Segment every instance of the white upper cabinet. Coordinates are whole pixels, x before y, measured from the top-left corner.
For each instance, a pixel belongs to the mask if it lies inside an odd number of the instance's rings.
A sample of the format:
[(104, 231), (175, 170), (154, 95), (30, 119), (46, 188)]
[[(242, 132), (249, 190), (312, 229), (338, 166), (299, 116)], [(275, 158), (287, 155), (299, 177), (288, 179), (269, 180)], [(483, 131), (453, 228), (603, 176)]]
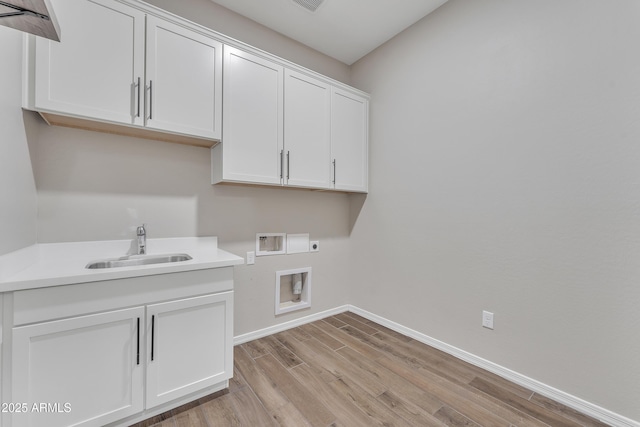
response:
[(330, 114), (331, 108), (331, 86), (316, 78), (287, 69), (285, 73), (284, 93), (285, 97), (284, 122), (285, 172), (284, 181), (287, 185), (314, 188), (329, 188), (331, 184), (330, 152), (331, 136), (330, 132), (331, 120)]
[(223, 102), (224, 107), (222, 143), (213, 148), (212, 154), (213, 164), (213, 183), (224, 181), (280, 185), (283, 172), (282, 158), (283, 142), (283, 90), (283, 67), (256, 55), (225, 45), (224, 49)]
[(92, 117), (116, 123), (143, 125), (143, 116), (136, 113), (141, 93), (137, 83), (144, 84), (145, 16), (143, 12), (111, 0), (89, 0), (77, 1), (59, 0), (53, 2), (62, 33), (62, 42), (57, 42), (39, 37), (35, 38), (35, 108), (47, 111), (86, 117)]
[(24, 107), (38, 112), (51, 124), (208, 147), (212, 147), (212, 183), (241, 183), (367, 193), (368, 189), (368, 95), (345, 85), (163, 11), (140, 0), (52, 0), (61, 28), (61, 43), (31, 36), (26, 39)]
[(358, 94), (337, 88), (333, 88), (331, 98), (331, 153), (333, 165), (333, 179), (334, 189), (353, 192), (368, 192), (368, 100)]
[[(40, 112), (50, 123), (108, 131), (104, 123), (126, 125), (130, 135), (162, 139), (161, 134), (173, 134), (218, 141), (221, 137), (222, 99), (222, 44), (201, 31), (153, 15), (144, 11), (144, 3), (109, 0), (52, 0), (60, 23), (62, 35), (60, 43), (39, 38), (29, 45), (35, 48), (29, 70), (26, 107)], [(72, 122), (64, 117), (86, 120), (80, 123)], [(178, 142), (193, 143), (186, 139)], [(101, 123), (92, 126), (91, 121)]]
[(212, 148), (212, 183), (244, 183), (356, 192), (367, 192), (368, 96), (356, 90), (341, 89), (322, 76), (286, 67), (276, 60), (225, 45), (224, 49), (223, 100), (224, 113), (222, 143)]
[(153, 129), (177, 132), (214, 139), (221, 139), (222, 99), (221, 95), (222, 81), (221, 65), (222, 61), (222, 43), (164, 20), (149, 15), (147, 19), (146, 92), (146, 126)]

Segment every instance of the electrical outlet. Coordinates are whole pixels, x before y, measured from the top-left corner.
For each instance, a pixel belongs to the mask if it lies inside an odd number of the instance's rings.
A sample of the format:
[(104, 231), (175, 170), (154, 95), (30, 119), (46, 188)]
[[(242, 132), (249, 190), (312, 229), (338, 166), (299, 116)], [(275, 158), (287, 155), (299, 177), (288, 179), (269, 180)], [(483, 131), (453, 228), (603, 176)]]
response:
[(310, 252), (319, 252), (319, 241), (311, 241), (309, 247), (310, 245)]
[(486, 311), (483, 311), (482, 316), (482, 326), (489, 329), (494, 329), (494, 313)]
[(248, 252), (247, 253), (246, 259), (246, 263), (247, 265), (251, 265), (255, 264), (255, 253), (254, 251), (250, 251)]

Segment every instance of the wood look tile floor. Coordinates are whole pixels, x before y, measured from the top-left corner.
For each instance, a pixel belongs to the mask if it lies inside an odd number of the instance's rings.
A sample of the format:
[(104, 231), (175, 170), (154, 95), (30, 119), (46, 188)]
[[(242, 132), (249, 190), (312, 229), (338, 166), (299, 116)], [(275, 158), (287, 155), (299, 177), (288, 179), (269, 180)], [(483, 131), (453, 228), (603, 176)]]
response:
[(228, 389), (140, 423), (135, 427), (302, 426), (468, 426), (472, 427), (517, 426), (607, 426), (600, 422), (447, 354), (351, 313), (344, 313), (237, 346), (234, 350), (234, 377)]

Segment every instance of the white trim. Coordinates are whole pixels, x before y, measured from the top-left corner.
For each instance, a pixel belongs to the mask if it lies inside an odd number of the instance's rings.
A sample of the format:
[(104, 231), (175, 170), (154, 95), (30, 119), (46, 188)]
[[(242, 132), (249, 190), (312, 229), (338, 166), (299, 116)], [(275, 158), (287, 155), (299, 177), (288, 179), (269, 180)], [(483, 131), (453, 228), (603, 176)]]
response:
[(318, 320), (348, 311), (352, 307), (348, 305), (344, 305), (338, 307), (289, 321), (255, 331), (240, 335), (234, 337), (234, 346), (250, 341), (261, 338), (299, 326)]
[(409, 337), (447, 353), (455, 357), (479, 367), (560, 403), (601, 421), (615, 427), (640, 427), (640, 423), (579, 398), (487, 360), (428, 336), (387, 319), (349, 304), (348, 310), (363, 317)]

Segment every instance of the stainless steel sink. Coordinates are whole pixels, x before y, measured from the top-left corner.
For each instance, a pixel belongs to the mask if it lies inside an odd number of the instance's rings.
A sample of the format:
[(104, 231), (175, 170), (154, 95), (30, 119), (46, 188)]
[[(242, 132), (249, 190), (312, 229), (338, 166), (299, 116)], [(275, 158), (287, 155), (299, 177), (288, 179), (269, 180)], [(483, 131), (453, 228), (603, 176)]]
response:
[(117, 258), (92, 261), (84, 268), (91, 269), (113, 268), (136, 266), (154, 264), (181, 262), (190, 260), (193, 258), (187, 254), (181, 253), (175, 254), (142, 255), (134, 255)]

